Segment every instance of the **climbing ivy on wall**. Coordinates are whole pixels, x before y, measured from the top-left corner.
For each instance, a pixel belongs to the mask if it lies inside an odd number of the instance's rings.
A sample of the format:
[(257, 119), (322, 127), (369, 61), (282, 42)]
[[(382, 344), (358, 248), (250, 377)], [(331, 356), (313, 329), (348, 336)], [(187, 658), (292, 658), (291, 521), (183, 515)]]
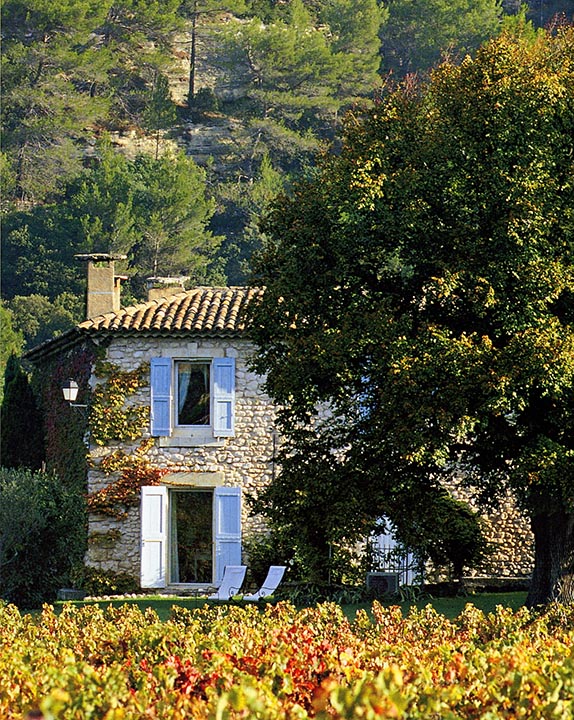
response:
[(73, 408), (63, 399), (62, 386), (68, 380), (73, 377), (83, 391), (88, 385), (92, 369), (97, 358), (98, 349), (90, 344), (84, 344), (35, 368), (33, 379), (33, 386), (39, 399), (44, 418), (44, 426), (47, 469), (56, 473), (65, 486), (79, 490), (80, 495), (85, 492), (86, 474), (87, 467), (86, 462), (87, 450), (85, 442), (85, 435), (87, 428), (87, 418), (86, 413), (77, 408)]
[[(148, 384), (149, 364), (145, 363), (131, 371), (123, 371), (110, 362), (99, 362), (95, 370), (96, 377), (105, 377), (106, 381), (97, 385), (93, 392), (90, 415), (91, 440), (98, 445), (104, 446), (112, 442), (128, 442), (141, 439), (149, 420), (149, 406), (130, 404), (130, 398)], [(167, 471), (151, 466), (146, 454), (153, 445), (153, 438), (143, 439), (136, 449), (130, 453), (118, 448), (105, 456), (97, 467), (107, 475), (119, 472), (119, 477), (102, 488), (87, 495), (87, 508), (90, 513), (107, 515), (120, 520), (126, 518), (129, 507), (138, 506), (141, 486), (159, 484), (161, 478)]]
[[(85, 342), (45, 361), (34, 370), (34, 387), (40, 396), (44, 417), (48, 468), (56, 471), (63, 485), (73, 489), (82, 517), (86, 518), (86, 513), (107, 515), (118, 520), (125, 519), (130, 507), (138, 505), (142, 485), (158, 485), (161, 477), (168, 471), (153, 467), (146, 455), (154, 443), (152, 438), (143, 438), (149, 418), (148, 403), (137, 402), (136, 393), (149, 383), (149, 364), (144, 363), (134, 370), (126, 371), (105, 360), (105, 346), (97, 347), (90, 342)], [(93, 567), (77, 568), (78, 576), (70, 581), (81, 588), (115, 588), (119, 577), (122, 581), (122, 587), (137, 586), (135, 580)], [(88, 539), (87, 524), (80, 535), (82, 547), (69, 548), (76, 558), (83, 556), (88, 543), (112, 546), (121, 539), (120, 528), (93, 532)], [(88, 464), (94, 469), (102, 471), (111, 480), (106, 486), (87, 494), (86, 481)], [(62, 387), (72, 377), (80, 387), (78, 402), (87, 405), (88, 409), (73, 407), (63, 399)], [(105, 449), (103, 458), (99, 452), (88, 453), (87, 440)], [(118, 449), (120, 443), (137, 443), (136, 449)], [(90, 391), (90, 380), (94, 374), (99, 383)]]
[[(43, 541), (49, 545), (54, 523), (59, 527), (68, 523), (68, 529), (65, 534), (65, 561), (50, 566), (49, 574), (38, 585), (39, 571), (38, 561), (31, 569), (31, 580), (41, 593), (48, 590), (55, 595), (55, 589), (70, 582), (75, 563), (80, 563), (87, 546), (87, 523), (85, 495), (86, 489), (87, 459), (86, 434), (88, 417), (84, 409), (71, 407), (63, 398), (62, 389), (65, 382), (71, 378), (76, 380), (80, 388), (80, 402), (85, 403), (85, 394), (97, 355), (105, 352), (88, 341), (61, 353), (45, 359), (34, 368), (32, 383), (43, 417), (43, 429), (46, 453), (47, 477), (54, 477), (54, 487), (61, 487), (61, 491), (47, 493), (48, 505), (42, 514), (49, 518), (55, 512), (55, 519), (51, 524), (47, 533), (42, 534)], [(53, 559), (58, 556), (53, 553)]]
[(117, 450), (102, 460), (99, 467), (107, 474), (119, 471), (121, 477), (87, 496), (87, 503), (88, 511), (95, 514), (103, 514), (120, 520), (127, 518), (128, 507), (135, 506), (139, 503), (141, 487), (145, 485), (158, 485), (161, 478), (168, 470), (152, 467), (144, 455), (154, 440), (144, 440), (134, 453), (128, 454), (121, 450)]
[(122, 371), (113, 364), (106, 362), (100, 362), (96, 364), (95, 373), (96, 377), (107, 377), (107, 381), (97, 385), (93, 390), (90, 412), (91, 440), (102, 447), (112, 441), (134, 441), (140, 437), (149, 420), (149, 407), (132, 405), (127, 402), (140, 388), (148, 384), (149, 364), (145, 363), (131, 371)]

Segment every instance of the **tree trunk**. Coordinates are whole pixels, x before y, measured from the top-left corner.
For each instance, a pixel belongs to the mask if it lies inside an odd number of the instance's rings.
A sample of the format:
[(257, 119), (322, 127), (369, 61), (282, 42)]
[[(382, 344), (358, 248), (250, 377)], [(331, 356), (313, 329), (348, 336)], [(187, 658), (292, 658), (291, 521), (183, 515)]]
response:
[(192, 109), (195, 93), (196, 53), (197, 17), (198, 13), (197, 8), (197, 0), (194, 4), (194, 8), (192, 18), (191, 45), (190, 50), (190, 69), (189, 76), (188, 99), (188, 108)]
[(530, 588), (526, 602), (527, 606), (534, 607), (556, 601), (567, 603), (574, 603), (574, 514), (562, 510), (557, 512), (536, 514), (532, 517), (531, 524), (535, 539), (535, 564)]

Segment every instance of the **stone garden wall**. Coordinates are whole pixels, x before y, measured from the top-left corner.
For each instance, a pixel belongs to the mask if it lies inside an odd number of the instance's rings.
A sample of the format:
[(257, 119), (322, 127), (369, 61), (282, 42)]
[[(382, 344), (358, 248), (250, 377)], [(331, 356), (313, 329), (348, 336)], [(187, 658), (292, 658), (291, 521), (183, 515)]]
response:
[[(530, 576), (534, 562), (534, 538), (530, 528), (529, 520), (520, 510), (512, 496), (508, 493), (499, 500), (498, 507), (487, 514), (481, 513), (484, 523), (486, 537), (490, 545), (490, 554), (488, 560), (481, 566), (473, 570), (469, 575), (474, 576), (510, 578), (524, 578)], [(457, 491), (457, 496), (470, 504), (475, 510), (479, 508), (468, 493)]]

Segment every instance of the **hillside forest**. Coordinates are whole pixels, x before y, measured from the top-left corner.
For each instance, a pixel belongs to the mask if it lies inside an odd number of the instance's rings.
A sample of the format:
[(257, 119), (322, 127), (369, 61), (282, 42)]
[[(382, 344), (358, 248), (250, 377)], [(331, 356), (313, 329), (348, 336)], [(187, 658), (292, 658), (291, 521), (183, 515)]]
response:
[(446, 55), (455, 60), (472, 52), (510, 23), (526, 20), (536, 28), (574, 19), (573, 0), (533, 0), (530, 8), (512, 0), (291, 0), (2, 0), (2, 245), (1, 370), (7, 358), (64, 331), (84, 316), (84, 275), (73, 255), (91, 252), (123, 253), (128, 257), (119, 269), (129, 277), (124, 286), (123, 304), (145, 297), (145, 280), (151, 276), (186, 276), (188, 284), (240, 284), (246, 282), (250, 256), (265, 241), (258, 222), (274, 197), (308, 172), (322, 148), (336, 148), (343, 117), (373, 103), (412, 73), (424, 75)]

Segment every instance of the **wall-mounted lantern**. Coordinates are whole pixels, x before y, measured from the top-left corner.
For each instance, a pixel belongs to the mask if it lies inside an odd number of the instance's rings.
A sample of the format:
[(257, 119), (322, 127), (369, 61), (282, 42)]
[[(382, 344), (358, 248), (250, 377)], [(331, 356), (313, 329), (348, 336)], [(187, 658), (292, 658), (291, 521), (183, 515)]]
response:
[(78, 394), (79, 387), (76, 381), (72, 379), (67, 380), (62, 387), (63, 396), (65, 401), (69, 403), (71, 407), (87, 408), (87, 404), (79, 404), (75, 402)]

